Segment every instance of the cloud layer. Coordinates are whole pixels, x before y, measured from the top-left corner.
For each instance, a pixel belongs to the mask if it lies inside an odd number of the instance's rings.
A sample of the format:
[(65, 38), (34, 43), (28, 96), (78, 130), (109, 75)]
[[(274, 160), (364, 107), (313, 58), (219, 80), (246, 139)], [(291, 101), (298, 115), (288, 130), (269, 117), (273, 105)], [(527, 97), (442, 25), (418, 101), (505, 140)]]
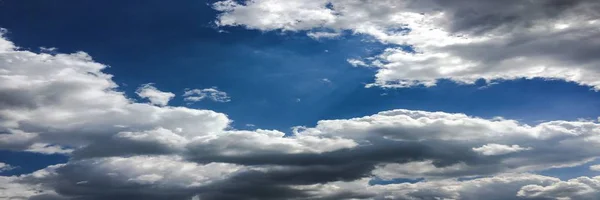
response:
[[(141, 85), (137, 95), (149, 99), (149, 103), (137, 102), (121, 93), (111, 75), (103, 72), (107, 65), (96, 62), (84, 52), (61, 54), (38, 53), (21, 50), (4, 37), (0, 37), (0, 149), (65, 154), (71, 157), (67, 163), (50, 166), (30, 174), (15, 176), (0, 176), (0, 198), (25, 199), (307, 199), (499, 199), (555, 198), (598, 199), (597, 177), (585, 177), (564, 181), (556, 178), (532, 174), (540, 170), (579, 165), (594, 160), (600, 153), (600, 124), (592, 121), (553, 121), (530, 125), (503, 118), (485, 119), (458, 113), (433, 112), (397, 109), (351, 119), (321, 120), (313, 127), (295, 127), (290, 134), (275, 130), (237, 130), (230, 127), (231, 119), (224, 113), (167, 105), (173, 94), (161, 91), (152, 85)], [(424, 179), (420, 182), (382, 185), (370, 184), (372, 180), (389, 180), (394, 179)], [(312, 17), (319, 14), (303, 11), (303, 5), (297, 4), (297, 13)]]
[(486, 0), (462, 0), (456, 1), (432, 0), (419, 1), (409, 0), (293, 0), (286, 1), (270, 0), (237, 1), (226, 0), (212, 4), (221, 14), (215, 22), (220, 26), (238, 26), (265, 31), (279, 30), (286, 31), (307, 31), (308, 36), (315, 38), (335, 37), (347, 30), (357, 34), (369, 36), (382, 43), (396, 45), (385, 50), (382, 54), (361, 60), (351, 59), (351, 64), (375, 67), (378, 69), (373, 86), (389, 87), (434, 86), (439, 79), (448, 79), (460, 83), (471, 84), (480, 78), (488, 81), (527, 78), (558, 79), (592, 87), (596, 90), (600, 90), (600, 61), (596, 55), (600, 54), (600, 15), (597, 11), (600, 7), (600, 2), (593, 0), (504, 1)]

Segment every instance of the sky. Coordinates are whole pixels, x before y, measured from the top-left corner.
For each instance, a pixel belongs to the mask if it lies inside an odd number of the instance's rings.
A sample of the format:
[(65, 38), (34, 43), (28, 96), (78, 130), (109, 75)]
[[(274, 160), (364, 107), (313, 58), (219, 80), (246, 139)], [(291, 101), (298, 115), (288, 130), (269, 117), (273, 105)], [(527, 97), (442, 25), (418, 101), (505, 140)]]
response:
[(600, 191), (600, 123), (600, 2), (593, 0), (539, 0), (533, 1), (457, 0), (453, 1), (431, 0), (183, 0), (175, 2), (155, 0), (57, 1), (5, 0), (0, 3), (0, 199), (345, 199), (600, 199)]

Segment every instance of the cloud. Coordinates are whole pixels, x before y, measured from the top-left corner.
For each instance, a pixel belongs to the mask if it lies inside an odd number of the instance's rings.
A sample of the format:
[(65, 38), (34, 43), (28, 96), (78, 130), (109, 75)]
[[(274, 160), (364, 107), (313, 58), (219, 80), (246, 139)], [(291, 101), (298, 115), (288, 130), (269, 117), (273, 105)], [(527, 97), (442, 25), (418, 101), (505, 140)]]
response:
[[(19, 200), (32, 199), (31, 197), (42, 194), (44, 192), (40, 188), (34, 185), (18, 183), (18, 177), (10, 176), (12, 177), (0, 176), (0, 199), (15, 199)], [(49, 190), (48, 193), (52, 193)]]
[(0, 172), (8, 171), (14, 169), (14, 167), (8, 164), (0, 162)]
[[(68, 162), (48, 167), (30, 174), (8, 177), (0, 176), (0, 197), (39, 199), (187, 199), (194, 197), (201, 199), (378, 199), (390, 197), (401, 199), (431, 199), (435, 197), (473, 199), (497, 195), (501, 199), (549, 196), (545, 190), (560, 180), (554, 178), (529, 174), (545, 169), (579, 165), (592, 161), (600, 152), (600, 124), (593, 121), (551, 121), (530, 125), (503, 118), (485, 119), (458, 113), (435, 112), (399, 109), (380, 112), (372, 115), (348, 119), (322, 120), (312, 127), (295, 127), (290, 135), (277, 130), (235, 130), (230, 125), (232, 120), (224, 114), (213, 111), (135, 102), (120, 92), (111, 75), (103, 72), (106, 66), (93, 60), (90, 56), (82, 52), (71, 54), (46, 54), (19, 50), (10, 41), (0, 38), (0, 149), (64, 154), (70, 157)], [(368, 185), (371, 179), (388, 180), (398, 178), (420, 178), (422, 182), (412, 184)], [(185, 97), (197, 97), (204, 93), (191, 92)], [(522, 189), (526, 185), (537, 185), (536, 190)], [(525, 196), (516, 196), (521, 189)], [(468, 177), (471, 181), (457, 181)], [(212, 98), (209, 93), (204, 98)]]
[(330, 32), (311, 32), (307, 33), (308, 36), (315, 39), (328, 38), (335, 38), (340, 36), (341, 34), (342, 33)]
[(589, 169), (593, 171), (600, 171), (600, 165), (592, 165), (592, 167), (591, 165)]
[(600, 177), (581, 177), (573, 179), (566, 181), (562, 181), (556, 182), (551, 185), (543, 186), (534, 184), (525, 186), (518, 192), (518, 196), (523, 197), (534, 199), (536, 198), (541, 199), (566, 199), (589, 200), (596, 199), (600, 198)]
[(366, 35), (382, 43), (394, 45), (378, 55), (360, 62), (354, 59), (348, 60), (352, 65), (377, 67), (375, 82), (369, 86), (389, 87), (434, 86), (439, 79), (446, 79), (465, 84), (472, 84), (480, 78), (488, 81), (497, 80), (531, 79), (535, 78), (564, 80), (600, 90), (600, 60), (596, 55), (600, 53), (600, 16), (596, 10), (600, 9), (600, 2), (593, 0), (575, 0), (526, 1), (512, 0), (502, 3), (492, 0), (463, 0), (450, 2), (441, 0), (409, 1), (388, 0), (376, 1), (344, 0), (293, 0), (287, 1), (265, 0), (243, 1), (224, 0), (213, 4), (213, 8), (221, 12), (216, 21), (217, 26), (238, 26), (265, 31), (281, 30), (286, 31), (307, 31), (309, 35), (314, 35), (315, 30), (337, 32), (348, 30), (355, 34)]
[(69, 197), (75, 196), (82, 199), (182, 199), (192, 196), (194, 192), (201, 191), (205, 187), (213, 182), (225, 179), (239, 171), (243, 171), (244, 167), (221, 163), (214, 163), (203, 165), (187, 162), (176, 156), (136, 156), (132, 157), (124, 157), (100, 158), (77, 161), (72, 161), (66, 164), (51, 166), (28, 175), (21, 176), (11, 182), (28, 185), (38, 185), (42, 191), (51, 190), (58, 190), (62, 196)]
[(521, 147), (518, 145), (513, 145), (511, 146), (499, 144), (487, 144), (480, 147), (474, 148), (473, 147), (473, 151), (480, 153), (484, 155), (501, 155), (516, 152), (528, 150), (531, 150), (531, 148), (525, 148)]
[(352, 66), (356, 67), (361, 66), (365, 67), (369, 65), (368, 64), (361, 60), (355, 59), (347, 59), (347, 62), (351, 64)]
[[(191, 109), (183, 107), (160, 107), (149, 104), (133, 102), (117, 89), (117, 84), (112, 81), (112, 75), (103, 73), (106, 65), (93, 61), (90, 56), (82, 52), (70, 54), (56, 54), (36, 53), (20, 50), (9, 41), (0, 36), (0, 108), (0, 148), (4, 149), (53, 153), (67, 153), (65, 147), (73, 148), (76, 154), (83, 149), (100, 146), (99, 151), (111, 150), (106, 145), (98, 143), (115, 141), (114, 138), (124, 138), (119, 142), (132, 141), (134, 137), (125, 137), (127, 132), (145, 132), (163, 128), (171, 131), (176, 135), (187, 138), (221, 131), (229, 126), (230, 121), (224, 114), (206, 110)], [(165, 97), (165, 93), (157, 92), (149, 84), (139, 89), (140, 94), (153, 98), (159, 96)], [(134, 147), (131, 151), (139, 151)], [(122, 153), (131, 153), (129, 150)], [(166, 97), (162, 103), (166, 103)]]
[(319, 184), (300, 187), (307, 190), (312, 190), (317, 199), (342, 199), (341, 197), (346, 197), (344, 199), (351, 199), (351, 197), (362, 197), (357, 199), (449, 199), (474, 200), (482, 199), (499, 200), (510, 200), (523, 199), (516, 196), (521, 187), (528, 184), (549, 185), (561, 181), (555, 178), (531, 174), (501, 174), (494, 177), (473, 179), (465, 181), (449, 180), (441, 180), (412, 183), (402, 183), (382, 185), (370, 185), (368, 179), (362, 179), (350, 182), (339, 181), (326, 184)]
[(48, 48), (44, 47), (40, 47), (40, 49), (39, 47), (40, 51), (47, 52), (51, 52), (49, 53), (56, 52), (58, 49), (54, 47), (52, 47)]
[[(463, 181), (450, 179), (426, 181), (414, 183), (400, 183), (381, 185), (371, 185), (368, 178), (346, 181), (342, 180), (318, 184), (300, 184), (288, 188), (274, 187), (272, 183), (301, 183), (316, 177), (289, 177), (294, 179), (277, 180), (291, 174), (281, 172), (269, 174), (264, 173), (265, 169), (244, 167), (219, 163), (200, 165), (183, 161), (175, 157), (132, 157), (130, 158), (113, 158), (89, 160), (54, 166), (20, 177), (2, 177), (8, 187), (0, 191), (13, 195), (20, 192), (24, 197), (54, 194), (61, 198), (76, 196), (80, 199), (100, 199), (105, 198), (118, 199), (137, 198), (160, 199), (188, 199), (193, 196), (202, 199), (252, 199), (257, 196), (266, 199), (452, 199), (475, 200), (480, 199), (503, 200), (532, 199), (596, 199), (598, 194), (597, 178), (583, 177), (564, 181), (551, 177), (525, 173), (511, 173)], [(48, 188), (61, 188), (61, 195), (48, 190)], [(103, 176), (97, 176), (93, 174), (106, 174)], [(258, 182), (263, 185), (251, 185)]]
[(74, 150), (55, 145), (40, 143), (35, 143), (30, 146), (24, 151), (31, 152), (45, 154), (69, 154)]
[(174, 97), (175, 97), (175, 94), (168, 92), (163, 92), (159, 90), (151, 84), (149, 83), (150, 84), (145, 84), (141, 86), (137, 89), (136, 94), (142, 98), (146, 98), (149, 99), (151, 104), (162, 106), (166, 106), (170, 100)]
[(207, 98), (213, 101), (218, 102), (227, 102), (231, 101), (231, 99), (227, 94), (226, 92), (220, 91), (215, 87), (211, 88), (199, 89), (186, 89), (185, 93), (184, 94), (185, 99), (183, 100), (187, 101), (196, 102), (201, 101)]

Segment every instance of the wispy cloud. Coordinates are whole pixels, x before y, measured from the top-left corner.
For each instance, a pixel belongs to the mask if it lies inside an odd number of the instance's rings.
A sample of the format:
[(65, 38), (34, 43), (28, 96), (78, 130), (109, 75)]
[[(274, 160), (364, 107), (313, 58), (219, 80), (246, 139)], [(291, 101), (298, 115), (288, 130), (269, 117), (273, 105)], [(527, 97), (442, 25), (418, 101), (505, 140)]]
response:
[(226, 92), (221, 91), (216, 88), (218, 87), (211, 87), (213, 88), (197, 89), (186, 89), (183, 96), (185, 97), (184, 100), (190, 102), (196, 102), (201, 101), (205, 99), (208, 99), (217, 102), (227, 102), (231, 101), (231, 99)]

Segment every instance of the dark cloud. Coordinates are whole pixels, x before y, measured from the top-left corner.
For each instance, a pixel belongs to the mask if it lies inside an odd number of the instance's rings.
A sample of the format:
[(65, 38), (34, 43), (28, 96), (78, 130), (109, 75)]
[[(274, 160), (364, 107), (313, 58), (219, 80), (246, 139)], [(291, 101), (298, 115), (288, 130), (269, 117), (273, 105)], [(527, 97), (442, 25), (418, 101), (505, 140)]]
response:
[[(78, 159), (102, 157), (121, 156), (150, 155), (165, 155), (177, 153), (180, 150), (175, 147), (171, 147), (160, 143), (156, 141), (137, 141), (125, 140), (112, 137), (113, 138), (99, 138), (95, 139), (93, 143), (83, 147), (73, 152), (72, 157), (74, 159)], [(107, 149), (107, 145), (111, 147)]]
[[(520, 28), (527, 28), (533, 25), (539, 20), (544, 20), (553, 19), (561, 17), (565, 14), (571, 12), (580, 7), (594, 8), (600, 6), (600, 2), (593, 0), (553, 0), (531, 1), (510, 0), (506, 1), (487, 1), (467, 0), (451, 1), (435, 0), (434, 2), (438, 5), (440, 10), (448, 11), (449, 17), (450, 32), (465, 32), (479, 34), (485, 34), (491, 31), (506, 32), (510, 32)], [(592, 18), (597, 17), (596, 13), (579, 13), (583, 15), (590, 14), (586, 17)]]

